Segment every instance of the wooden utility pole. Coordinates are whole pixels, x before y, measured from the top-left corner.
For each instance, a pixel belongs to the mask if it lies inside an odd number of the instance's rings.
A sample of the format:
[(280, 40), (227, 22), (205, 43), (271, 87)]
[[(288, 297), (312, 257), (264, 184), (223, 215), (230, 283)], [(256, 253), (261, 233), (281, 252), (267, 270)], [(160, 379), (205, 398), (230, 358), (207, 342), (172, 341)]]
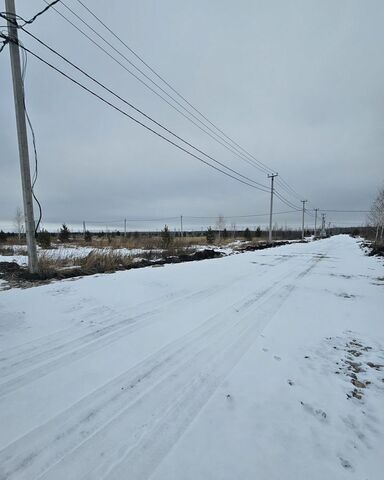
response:
[(38, 273), (38, 265), (35, 232), (35, 225), (33, 209), (33, 202), (29, 159), (27, 129), (26, 126), (24, 88), (22, 79), (17, 26), (15, 25), (16, 13), (14, 0), (5, 0), (5, 7), (7, 18), (7, 24), (10, 40), (9, 44), (10, 50), (11, 65), (17, 129), (23, 197), (24, 215), (25, 221), (29, 271), (33, 274)]
[(269, 233), (269, 243), (272, 243), (272, 225), (273, 209), (273, 205), (274, 185), (274, 178), (279, 174), (277, 173), (269, 175), (268, 173), (268, 178), (271, 178), (271, 188), (270, 207), (270, 214)]
[(314, 209), (315, 213), (315, 217), (314, 230), (314, 237), (316, 237), (317, 233), (317, 220), (318, 210), (320, 209), (316, 208)]
[(305, 234), (304, 224), (305, 214), (305, 202), (306, 204), (307, 200), (301, 200), (302, 204), (303, 204), (302, 211), (302, 240), (304, 240)]

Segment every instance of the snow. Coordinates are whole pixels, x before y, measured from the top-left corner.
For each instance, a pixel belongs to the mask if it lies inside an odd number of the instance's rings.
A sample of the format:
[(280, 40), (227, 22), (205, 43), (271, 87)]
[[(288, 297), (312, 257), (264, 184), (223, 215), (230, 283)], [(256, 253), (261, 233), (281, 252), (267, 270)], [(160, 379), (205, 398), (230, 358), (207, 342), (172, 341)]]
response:
[(127, 271), (63, 281), (27, 289), (11, 289), (0, 292), (0, 479), (149, 479), (154, 480), (221, 479), (380, 479), (384, 465), (382, 446), (384, 438), (384, 341), (383, 306), (384, 268), (381, 260), (364, 255), (358, 241), (344, 235), (305, 244), (296, 244), (198, 262)]

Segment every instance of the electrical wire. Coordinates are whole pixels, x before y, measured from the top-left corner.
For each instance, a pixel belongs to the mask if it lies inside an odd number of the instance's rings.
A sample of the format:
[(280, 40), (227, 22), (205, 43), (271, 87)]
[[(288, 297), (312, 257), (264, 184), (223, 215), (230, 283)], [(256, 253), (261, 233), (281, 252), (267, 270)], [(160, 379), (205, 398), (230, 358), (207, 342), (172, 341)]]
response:
[[(32, 142), (34, 154), (34, 173), (32, 179), (31, 189), (32, 195), (38, 207), (39, 215), (37, 223), (35, 227), (35, 235), (37, 235), (38, 230), (42, 220), (42, 206), (36, 195), (34, 187), (37, 181), (38, 175), (38, 157), (36, 139), (35, 132), (27, 109), (24, 92), (25, 88), (25, 79), (27, 68), (27, 64), (28, 60), (26, 51), (22, 49), (22, 70), (21, 75), (23, 87), (23, 105), (24, 111), (31, 134), (32, 138)], [(20, 39), (18, 44), (21, 44)]]
[[(145, 86), (151, 89), (154, 93), (158, 95), (171, 106), (202, 130), (231, 151), (233, 153), (241, 158), (254, 166), (254, 162), (261, 164), (257, 167), (260, 169), (260, 165), (263, 165), (262, 171), (267, 172), (271, 171), (268, 167), (244, 149), (214, 124), (204, 115), (197, 109), (183, 96), (173, 87), (146, 62), (130, 47), (124, 42), (82, 2), (79, 0), (77, 1), (100, 23), (148, 68), (162, 81), (184, 101), (217, 130), (223, 134), (229, 140), (248, 155), (251, 159), (244, 158), (242, 153), (232, 149), (233, 146), (226, 141), (227, 145), (223, 145), (222, 142), (211, 135), (207, 131), (203, 129), (192, 120), (170, 103), (163, 97), (155, 91), (149, 85), (144, 82)], [(75, 12), (62, 1), (62, 5), (74, 15), (78, 19), (115, 51), (120, 55), (150, 81), (181, 107), (190, 114), (198, 121), (212, 132), (217, 135), (214, 131), (187, 109), (170, 95), (140, 69), (101, 35)], [(84, 35), (100, 49), (114, 60), (119, 63), (119, 65), (126, 69), (127, 68), (123, 65), (108, 52), (60, 12), (56, 8), (52, 8), (74, 27)], [(30, 20), (25, 20), (18, 16), (18, 17), (24, 21), (24, 25), (17, 27), (21, 28), (27, 24), (32, 23), (36, 18), (54, 5), (59, 2), (59, 0), (49, 3), (45, 0), (47, 7), (36, 15)], [(225, 165), (220, 163), (223, 167), (263, 188), (267, 190), (267, 187), (245, 176)], [(209, 158), (217, 163), (217, 161), (192, 145), (177, 136), (175, 137), (177, 138), (196, 150), (200, 153)], [(296, 193), (288, 183), (281, 179), (280, 181), (287, 185), (290, 190)], [(128, 69), (131, 74), (140, 81), (143, 82), (143, 81)], [(288, 189), (280, 184), (281, 189), (282, 187), (288, 194)], [(39, 42), (45, 44), (35, 37), (33, 37)], [(31, 33), (24, 29), (24, 31), (33, 36)], [(46, 45), (44, 45), (52, 51), (54, 50)], [(3, 18), (8, 18), (3, 15), (2, 14)], [(166, 129), (170, 133), (174, 135), (173, 133)], [(120, 100), (124, 101), (120, 96)], [(87, 75), (84, 71), (83, 74)], [(142, 111), (141, 114), (145, 115)], [(162, 125), (161, 128), (165, 128)], [(131, 105), (132, 108), (135, 108)]]
[(1, 12), (0, 13), (0, 17), (4, 19), (13, 23), (18, 28), (22, 27), (18, 25), (17, 20), (21, 20), (25, 23), (22, 26), (24, 26), (28, 24), (32, 24), (38, 17), (42, 15), (48, 10), (61, 1), (62, 0), (54, 0), (54, 1), (50, 3), (47, 1), (44, 2), (48, 5), (44, 9), (40, 11), (31, 18), (32, 19), (26, 20), (18, 15), (13, 15), (12, 14), (13, 18), (10, 18), (10, 13), (5, 11)]
[[(21, 77), (23, 88), (23, 107), (25, 116), (31, 133), (34, 156), (34, 172), (32, 180), (31, 189), (32, 196), (38, 206), (39, 214), (38, 220), (35, 226), (35, 234), (36, 236), (42, 219), (42, 206), (35, 193), (34, 189), (38, 176), (38, 157), (35, 132), (26, 106), (24, 91), (25, 89), (25, 79), (27, 68), (27, 54), (25, 49), (22, 49), (22, 62)], [(36, 19), (60, 0), (56, 0), (28, 20), (21, 19), (24, 21), (24, 25), (33, 23)], [(11, 19), (8, 12), (0, 12), (0, 17), (14, 24), (17, 28), (21, 28), (16, 21), (22, 17), (16, 15)], [(4, 46), (12, 40), (1, 32), (0, 34), (3, 39), (3, 44), (0, 53)], [(20, 40), (18, 45), (22, 46)]]
[[(88, 7), (80, 0), (77, 0), (98, 22), (126, 48), (145, 66), (160, 80), (172, 91), (205, 120), (213, 127), (225, 137), (233, 144), (242, 150), (243, 152), (252, 157), (252, 155), (244, 149), (216, 125), (207, 118), (200, 110), (195, 107), (174, 87), (161, 75), (152, 67), (131, 47), (125, 42), (109, 27)], [(264, 170), (265, 173), (269, 173), (271, 170), (270, 168), (258, 159), (254, 158), (254, 161), (258, 163)]]
[[(213, 127), (232, 143), (232, 145), (226, 142), (231, 148), (236, 148), (235, 152), (231, 149), (232, 153), (239, 156), (249, 164), (257, 168), (265, 173), (269, 173), (272, 169), (266, 165), (245, 149), (225, 133), (205, 116), (200, 110), (195, 107), (161, 75), (152, 67), (131, 47), (125, 42), (85, 4), (81, 0), (77, 0), (80, 5), (110, 33), (115, 38), (146, 67), (173, 92), (198, 114)], [(198, 118), (155, 82), (109, 42), (98, 32), (83, 19), (80, 15), (75, 12), (62, 1), (62, 5), (101, 39), (128, 62), (147, 79), (174, 101), (203, 125), (213, 133), (212, 129)], [(281, 182), (280, 186), (289, 194), (301, 199), (302, 198), (285, 180), (280, 179)], [(53, 9), (58, 13), (73, 26), (101, 49), (108, 55), (111, 55), (107, 52), (90, 37), (60, 12), (56, 9)], [(194, 124), (201, 129), (195, 122), (187, 117)], [(125, 68), (119, 61), (111, 57), (112, 58)], [(175, 109), (185, 117), (185, 114)], [(128, 72), (132, 74), (137, 78), (137, 76), (130, 71)], [(169, 104), (167, 100), (162, 97), (161, 98)], [(219, 136), (220, 140), (226, 140)], [(176, 107), (171, 104), (172, 109)], [(152, 91), (151, 87), (145, 84)], [(154, 92), (157, 96), (158, 92), (154, 91)], [(244, 159), (244, 154), (248, 157)], [(208, 135), (209, 133), (203, 130)], [(137, 79), (142, 82), (140, 78)]]
[(320, 209), (321, 212), (326, 212), (343, 213), (368, 213), (371, 211), (367, 210), (334, 210)]
[(21, 49), (22, 48), (34, 57), (69, 80), (101, 101), (115, 110), (119, 112), (136, 123), (160, 138), (203, 163), (231, 178), (252, 188), (259, 190), (265, 191), (253, 184), (243, 180), (211, 164), (197, 155), (178, 144), (155, 130), (104, 98), (72, 77), (61, 70), (40, 56), (24, 46), (20, 45)]
[(158, 122), (128, 101), (119, 95), (79, 67), (65, 57), (56, 50), (51, 47), (27, 30), (22, 27), (22, 31), (26, 33), (38, 42), (78, 71), (108, 92), (137, 112), (176, 138), (206, 157), (235, 174), (254, 184), (259, 186), (261, 191), (268, 191), (268, 187), (248, 177), (229, 167), (203, 151), (173, 132), (168, 128)]
[[(212, 126), (237, 147), (241, 150), (262, 167), (261, 170), (268, 174), (272, 169), (248, 152), (246, 150), (212, 122), (198, 109), (191, 104), (188, 100), (161, 75), (152, 67), (131, 47), (125, 42), (104, 22), (86, 5), (81, 0), (77, 0), (78, 3), (83, 6), (93, 18), (97, 20), (105, 29), (125, 47), (145, 66), (161, 81), (190, 107)], [(294, 196), (301, 201), (302, 196), (298, 194), (296, 190), (291, 187), (285, 180), (280, 177), (276, 180), (280, 183), (280, 187), (284, 189), (289, 194)], [(78, 18), (80, 17), (76, 14)]]
[(229, 143), (203, 122), (183, 105), (152, 79), (123, 54), (120, 50), (116, 49), (112, 44), (101, 35), (75, 12), (62, 1), (61, 4), (71, 12), (71, 13), (104, 42), (117, 53), (143, 76), (180, 107), (195, 119), (195, 121), (170, 102), (139, 77), (107, 51), (88, 35), (58, 10), (54, 9), (55, 11), (89, 40), (123, 68), (147, 88), (164, 101), (172, 108), (210, 137), (232, 153), (250, 165), (254, 166), (250, 160)]
[[(133, 218), (128, 218), (116, 220), (100, 221), (85, 220), (85, 223), (94, 224), (100, 224), (123, 223), (124, 221), (129, 222), (148, 222), (176, 220), (180, 220), (180, 216), (175, 216), (171, 217)], [(212, 216), (196, 216), (184, 215), (182, 216), (183, 220), (200, 219), (217, 219), (219, 216), (224, 219), (247, 218), (269, 216), (269, 213), (263, 213), (259, 214), (237, 215), (222, 216), (220, 215)], [(295, 213), (299, 210), (290, 210), (286, 211), (274, 212), (274, 215), (279, 215), (284, 214)]]
[[(271, 214), (269, 213), (263, 213), (261, 214), (237, 215), (229, 216), (220, 216), (224, 219), (244, 218), (259, 217), (263, 217), (268, 216)], [(183, 216), (183, 219), (216, 219), (219, 217), (217, 216)], [(300, 210), (288, 210), (290, 211), (277, 212), (273, 212), (273, 215), (278, 215), (282, 214), (295, 213), (299, 211)]]

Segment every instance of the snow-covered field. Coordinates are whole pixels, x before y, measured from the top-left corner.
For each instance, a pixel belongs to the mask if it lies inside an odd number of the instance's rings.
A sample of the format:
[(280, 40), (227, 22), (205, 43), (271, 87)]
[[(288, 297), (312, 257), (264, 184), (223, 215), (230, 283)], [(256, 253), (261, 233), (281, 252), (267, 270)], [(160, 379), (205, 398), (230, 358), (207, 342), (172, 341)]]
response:
[[(44, 249), (38, 246), (38, 256), (47, 258), (65, 260), (74, 260), (86, 257), (90, 252), (103, 253), (113, 252), (120, 255), (137, 257), (137, 259), (144, 258), (146, 254), (150, 252), (161, 259), (163, 250), (159, 249), (148, 250), (140, 248), (126, 248), (108, 247), (100, 248), (81, 246), (66, 246), (64, 245), (49, 249)], [(28, 263), (27, 250), (25, 245), (16, 245), (7, 247), (14, 250), (14, 255), (0, 255), (0, 262), (15, 262), (26, 267)], [(236, 248), (248, 242), (237, 241), (224, 247), (217, 245), (195, 245), (188, 248), (192, 251), (199, 251), (207, 249), (212, 249), (225, 255), (229, 255), (234, 253)]]
[(382, 479), (384, 468), (384, 268), (382, 260), (365, 256), (357, 241), (344, 235), (306, 244), (296, 244), (205, 261), (134, 270), (64, 281), (27, 289), (12, 289), (0, 292), (0, 479), (17, 479), (218, 480), (267, 480)]

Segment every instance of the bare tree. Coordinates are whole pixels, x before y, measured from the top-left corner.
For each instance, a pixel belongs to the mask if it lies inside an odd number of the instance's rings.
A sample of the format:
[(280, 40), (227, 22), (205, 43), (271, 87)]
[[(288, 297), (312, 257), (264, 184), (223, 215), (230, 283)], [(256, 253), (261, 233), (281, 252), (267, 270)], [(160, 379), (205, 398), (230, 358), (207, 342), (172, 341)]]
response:
[(384, 219), (384, 186), (379, 191), (379, 192), (373, 203), (368, 217), (370, 222), (376, 229), (375, 242), (378, 242), (380, 240), (381, 244), (383, 241)]
[(225, 227), (225, 221), (224, 216), (220, 214), (217, 218), (216, 223), (216, 227), (218, 231), (219, 235), (218, 236), (219, 243), (221, 239), (221, 232)]
[(232, 222), (231, 227), (233, 240), (235, 239), (236, 227), (236, 223), (234, 222)]
[(21, 236), (24, 231), (24, 216), (22, 211), (20, 207), (17, 207), (14, 219), (14, 226), (16, 231), (18, 235), (19, 243), (21, 240)]

